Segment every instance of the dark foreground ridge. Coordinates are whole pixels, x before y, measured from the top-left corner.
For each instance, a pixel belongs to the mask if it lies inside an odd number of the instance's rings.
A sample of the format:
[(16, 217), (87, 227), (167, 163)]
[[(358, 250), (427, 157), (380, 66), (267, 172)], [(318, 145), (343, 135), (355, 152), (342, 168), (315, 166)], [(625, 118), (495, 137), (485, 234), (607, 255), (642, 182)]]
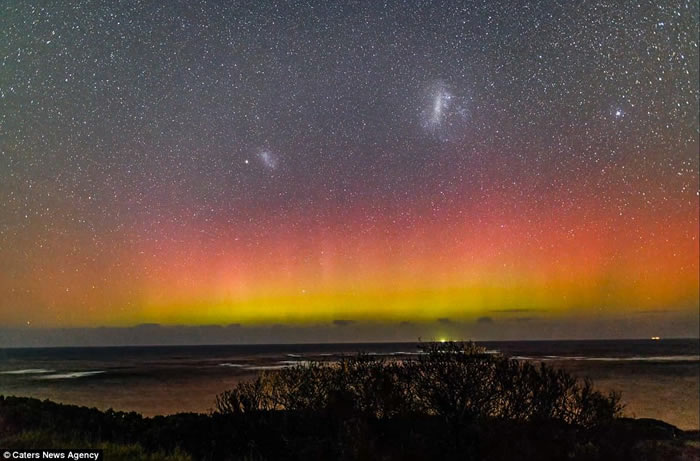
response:
[(26, 398), (0, 397), (0, 448), (103, 448), (107, 460), (262, 460), (266, 459), (399, 460), (456, 459), (513, 460), (649, 460), (700, 459), (698, 432), (685, 432), (658, 420), (622, 418), (618, 394), (602, 395), (587, 381), (580, 382), (563, 371), (490, 354), (470, 343), (427, 344), (424, 354), (396, 362), (365, 355), (352, 356), (337, 363), (308, 363), (264, 374), (217, 397), (217, 409), (210, 414), (183, 414), (145, 418), (136, 413), (104, 411)]

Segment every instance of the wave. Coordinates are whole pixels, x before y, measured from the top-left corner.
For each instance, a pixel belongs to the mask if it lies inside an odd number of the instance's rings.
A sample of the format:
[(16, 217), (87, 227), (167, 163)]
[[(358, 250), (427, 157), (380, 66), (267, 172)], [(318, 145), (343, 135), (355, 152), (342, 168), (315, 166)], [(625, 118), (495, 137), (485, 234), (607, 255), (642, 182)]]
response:
[(619, 357), (615, 358), (607, 357), (594, 357), (584, 358), (580, 360), (599, 361), (650, 361), (673, 362), (695, 362), (700, 361), (700, 356), (684, 355), (676, 355), (672, 356), (650, 356), (644, 357), (640, 356), (628, 357)]
[(550, 355), (546, 356), (512, 356), (511, 359), (523, 360), (546, 361), (590, 361), (613, 362), (696, 362), (700, 361), (700, 356), (694, 355), (682, 355), (660, 356), (641, 356), (619, 357), (605, 357), (565, 356), (557, 356)]
[(239, 368), (243, 368), (247, 367), (247, 365), (235, 363), (221, 363), (217, 365), (221, 367)]
[[(308, 366), (316, 362), (307, 360), (285, 360), (281, 361), (278, 361), (274, 364), (262, 365), (248, 365), (241, 367), (245, 370), (257, 371), (272, 370), (280, 370), (297, 366)], [(323, 362), (326, 363), (331, 363), (329, 362)]]
[(260, 365), (248, 366), (243, 369), (248, 370), (257, 371), (274, 370), (281, 370), (287, 368), (288, 368), (293, 365), (286, 364), (283, 364), (279, 365)]
[(74, 372), (59, 373), (47, 375), (36, 378), (39, 379), (54, 380), (57, 379), (72, 379), (85, 377), (92, 376), (105, 373), (105, 371), (101, 370), (94, 371)]
[(13, 375), (39, 374), (51, 373), (55, 371), (56, 370), (44, 369), (19, 369), (21, 370), (16, 370), (4, 371), (0, 372), (0, 374)]

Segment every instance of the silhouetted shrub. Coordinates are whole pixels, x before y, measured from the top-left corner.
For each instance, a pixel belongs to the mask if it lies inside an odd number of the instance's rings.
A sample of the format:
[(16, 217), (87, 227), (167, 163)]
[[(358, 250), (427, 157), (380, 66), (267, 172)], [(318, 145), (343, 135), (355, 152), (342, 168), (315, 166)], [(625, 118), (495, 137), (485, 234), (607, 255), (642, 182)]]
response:
[(277, 410), (289, 410), (301, 412), (329, 412), (338, 417), (360, 416), (381, 419), (418, 414), (442, 417), (446, 422), (460, 425), (486, 418), (521, 422), (552, 421), (588, 428), (607, 423), (619, 415), (622, 409), (618, 394), (604, 395), (593, 389), (589, 380), (580, 381), (562, 370), (515, 360), (496, 354), (487, 354), (485, 350), (471, 343), (435, 343), (424, 346), (424, 352), (413, 359), (394, 361), (363, 355), (345, 358), (335, 363), (312, 362), (277, 371), (262, 373), (255, 381), (240, 383), (237, 387), (218, 396), (216, 407), (219, 414), (247, 414)]

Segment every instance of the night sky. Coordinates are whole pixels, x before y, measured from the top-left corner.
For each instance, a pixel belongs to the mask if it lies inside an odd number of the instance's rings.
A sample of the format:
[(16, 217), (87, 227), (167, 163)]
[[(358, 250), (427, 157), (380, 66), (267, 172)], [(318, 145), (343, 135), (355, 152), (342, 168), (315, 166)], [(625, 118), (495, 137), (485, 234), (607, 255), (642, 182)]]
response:
[(614, 325), (609, 336), (635, 336), (620, 320), (650, 325), (672, 335), (698, 331), (698, 148), (698, 1), (362, 2), (87, 1), (3, 1), (0, 7), (0, 326), (13, 328), (123, 326), (142, 324), (320, 327), (340, 330), (353, 325), (424, 325), (424, 334), (437, 334), (449, 325), (469, 325), (475, 335), (503, 324), (514, 338), (560, 324), (559, 335), (592, 336), (594, 330), (565, 330), (580, 325)]

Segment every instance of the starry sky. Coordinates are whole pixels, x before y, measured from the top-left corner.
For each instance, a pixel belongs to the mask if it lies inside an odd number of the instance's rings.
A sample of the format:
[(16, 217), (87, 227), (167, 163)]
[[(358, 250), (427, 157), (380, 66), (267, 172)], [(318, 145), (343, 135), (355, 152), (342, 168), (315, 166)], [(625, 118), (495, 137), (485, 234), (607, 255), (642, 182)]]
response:
[(699, 298), (698, 187), (698, 1), (468, 1), (458, 2), (394, 1), (69, 1), (47, 2), (7, 0), (0, 5), (0, 326), (8, 328), (128, 327), (141, 324), (194, 327), (235, 324), (243, 328), (298, 327), (306, 332), (325, 331), (412, 325), (411, 334), (437, 334), (448, 326), (465, 325), (473, 332), (505, 329), (511, 337), (546, 336), (559, 324), (558, 336), (591, 336), (603, 326), (609, 336), (634, 336), (635, 325), (658, 328), (671, 335), (697, 334)]

